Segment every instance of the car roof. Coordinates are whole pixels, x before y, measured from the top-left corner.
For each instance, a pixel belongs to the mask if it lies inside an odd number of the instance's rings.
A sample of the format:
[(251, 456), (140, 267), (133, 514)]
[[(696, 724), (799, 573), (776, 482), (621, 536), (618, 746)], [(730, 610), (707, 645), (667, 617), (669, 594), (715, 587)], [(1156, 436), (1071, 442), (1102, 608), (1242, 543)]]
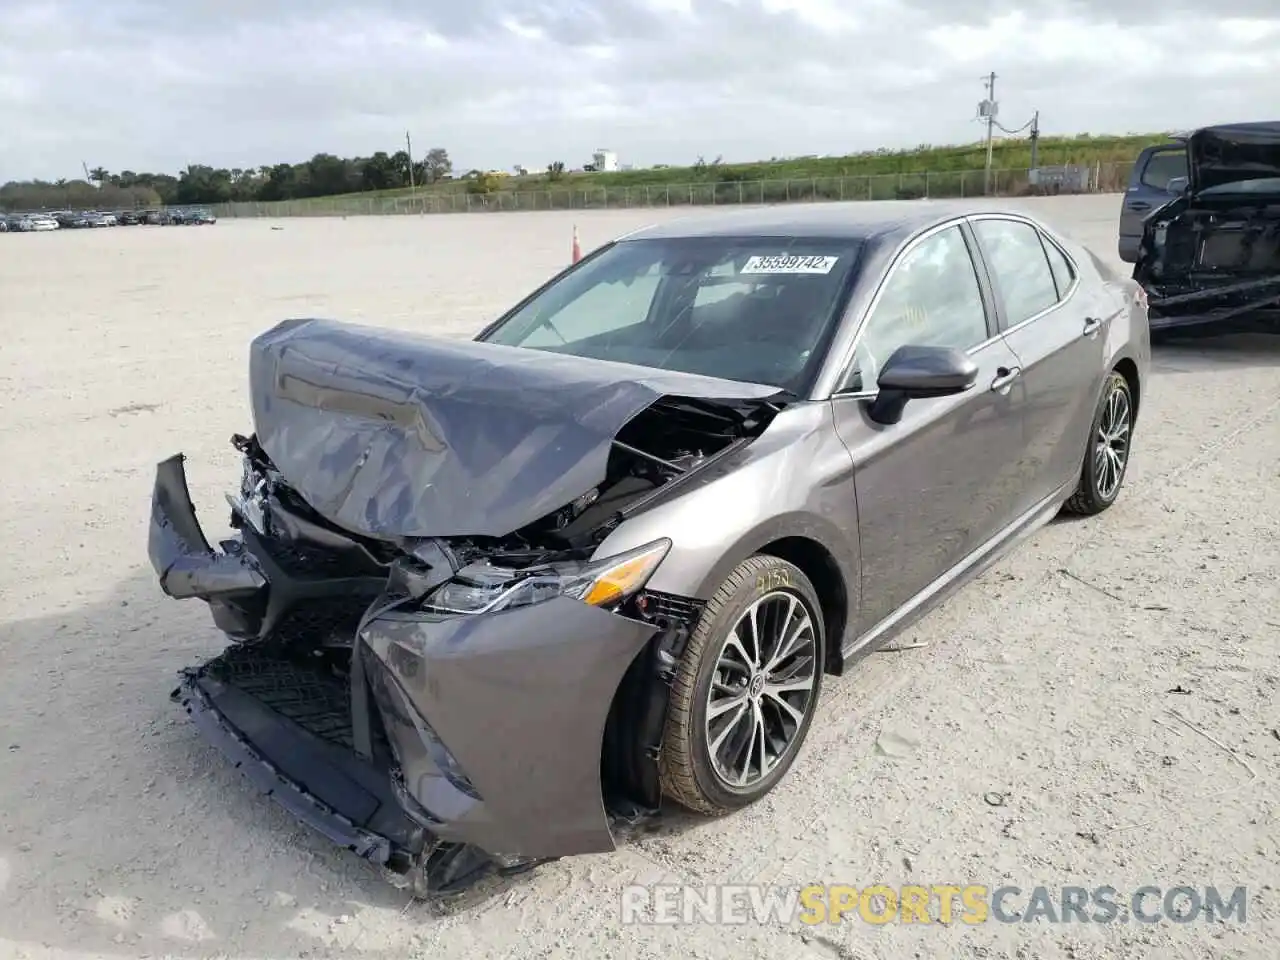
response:
[(985, 201), (943, 200), (913, 200), (909, 201), (870, 201), (793, 204), (745, 208), (679, 218), (651, 225), (626, 235), (620, 240), (668, 239), (722, 237), (801, 237), (870, 241), (889, 243), (900, 241), (934, 225), (961, 216), (976, 216), (986, 214), (1011, 214), (1028, 219), (1026, 212)]

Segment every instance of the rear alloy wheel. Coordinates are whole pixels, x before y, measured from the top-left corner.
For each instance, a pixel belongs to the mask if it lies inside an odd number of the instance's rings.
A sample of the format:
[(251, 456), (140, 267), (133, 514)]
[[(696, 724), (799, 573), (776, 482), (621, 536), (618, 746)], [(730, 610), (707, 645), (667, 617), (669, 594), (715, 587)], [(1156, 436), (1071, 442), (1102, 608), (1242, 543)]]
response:
[(692, 811), (718, 816), (746, 806), (764, 796), (783, 778), (795, 758), (811, 724), (822, 684), (825, 644), (821, 608), (813, 585), (799, 568), (774, 556), (756, 555), (735, 568), (709, 602), (677, 666), (659, 760), (664, 795)]
[(1095, 515), (1110, 507), (1118, 497), (1128, 466), (1134, 423), (1134, 410), (1132, 394), (1127, 380), (1114, 370), (1107, 378), (1094, 419), (1077, 489), (1064, 506), (1065, 511), (1080, 515)]

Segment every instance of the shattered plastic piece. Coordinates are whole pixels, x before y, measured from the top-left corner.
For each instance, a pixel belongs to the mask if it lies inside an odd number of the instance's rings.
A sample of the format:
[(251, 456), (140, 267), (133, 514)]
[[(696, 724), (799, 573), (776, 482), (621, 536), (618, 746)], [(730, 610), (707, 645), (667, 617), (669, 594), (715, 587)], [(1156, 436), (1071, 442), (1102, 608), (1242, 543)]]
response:
[(160, 587), (169, 596), (180, 599), (200, 596), (254, 593), (266, 583), (258, 563), (249, 554), (218, 554), (212, 549), (196, 521), (188, 490), (182, 456), (176, 455), (159, 464), (153, 496), (152, 515), (153, 521), (149, 537), (149, 552), (153, 565), (159, 573)]
[(875, 746), (877, 754), (893, 758), (901, 758), (911, 756), (919, 746), (918, 742), (901, 735), (891, 732), (884, 732), (877, 740)]

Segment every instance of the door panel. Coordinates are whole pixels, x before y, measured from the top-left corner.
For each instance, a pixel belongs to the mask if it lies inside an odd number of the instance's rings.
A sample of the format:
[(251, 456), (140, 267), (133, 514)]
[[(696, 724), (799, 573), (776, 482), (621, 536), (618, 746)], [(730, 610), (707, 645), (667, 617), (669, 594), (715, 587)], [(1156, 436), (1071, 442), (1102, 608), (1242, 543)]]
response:
[[(991, 298), (973, 258), (970, 241), (962, 227), (953, 225), (928, 234), (906, 249), (893, 265), (857, 336), (853, 367), (833, 405), (836, 430), (853, 458), (862, 566), (862, 599), (856, 634), (865, 633), (943, 575), (1012, 520), (1023, 478), (1018, 454), (1022, 444), (1022, 405), (1016, 357), (996, 331)], [(897, 347), (906, 345), (948, 346), (968, 351), (980, 370), (975, 385), (960, 395), (908, 401), (900, 422), (884, 426), (868, 416), (879, 372)]]
[(1144, 220), (1150, 212), (1173, 198), (1167, 188), (1170, 178), (1187, 176), (1187, 163), (1185, 147), (1180, 144), (1146, 149), (1140, 154), (1131, 174), (1130, 182), (1122, 201), (1119, 230), (1119, 253), (1122, 260), (1132, 263), (1136, 261)]
[(1013, 372), (1018, 362), (1006, 343), (997, 339), (970, 353), (980, 368), (977, 383), (966, 393), (952, 397), (909, 401), (900, 422), (887, 427), (869, 419), (867, 401), (845, 397), (834, 400), (836, 428), (854, 459), (862, 564), (862, 603), (857, 631), (863, 634), (939, 578), (1013, 519), (1023, 479), (1021, 462), (1021, 395), (1015, 386), (993, 391), (991, 384)]
[(1103, 374), (1106, 326), (1112, 321), (1113, 306), (1093, 301), (1077, 280), (1081, 267), (1074, 265), (1058, 246), (1025, 221), (1000, 218), (981, 218), (971, 221), (999, 301), (1004, 335), (1023, 373), (1014, 389), (1020, 392), (1025, 415), (1026, 443), (1022, 452), (1026, 484), (1018, 503), (1019, 513), (1047, 497), (1078, 474)]

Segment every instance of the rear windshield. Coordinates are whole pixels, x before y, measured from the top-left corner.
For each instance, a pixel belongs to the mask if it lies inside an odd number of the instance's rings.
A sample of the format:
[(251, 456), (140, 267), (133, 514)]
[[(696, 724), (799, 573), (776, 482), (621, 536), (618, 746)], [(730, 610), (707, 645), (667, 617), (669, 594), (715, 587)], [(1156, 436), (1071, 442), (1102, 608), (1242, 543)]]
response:
[(502, 320), (484, 339), (489, 342), (775, 386), (798, 392), (814, 372), (861, 246), (850, 239), (718, 238), (649, 239), (619, 242), (589, 259)]

